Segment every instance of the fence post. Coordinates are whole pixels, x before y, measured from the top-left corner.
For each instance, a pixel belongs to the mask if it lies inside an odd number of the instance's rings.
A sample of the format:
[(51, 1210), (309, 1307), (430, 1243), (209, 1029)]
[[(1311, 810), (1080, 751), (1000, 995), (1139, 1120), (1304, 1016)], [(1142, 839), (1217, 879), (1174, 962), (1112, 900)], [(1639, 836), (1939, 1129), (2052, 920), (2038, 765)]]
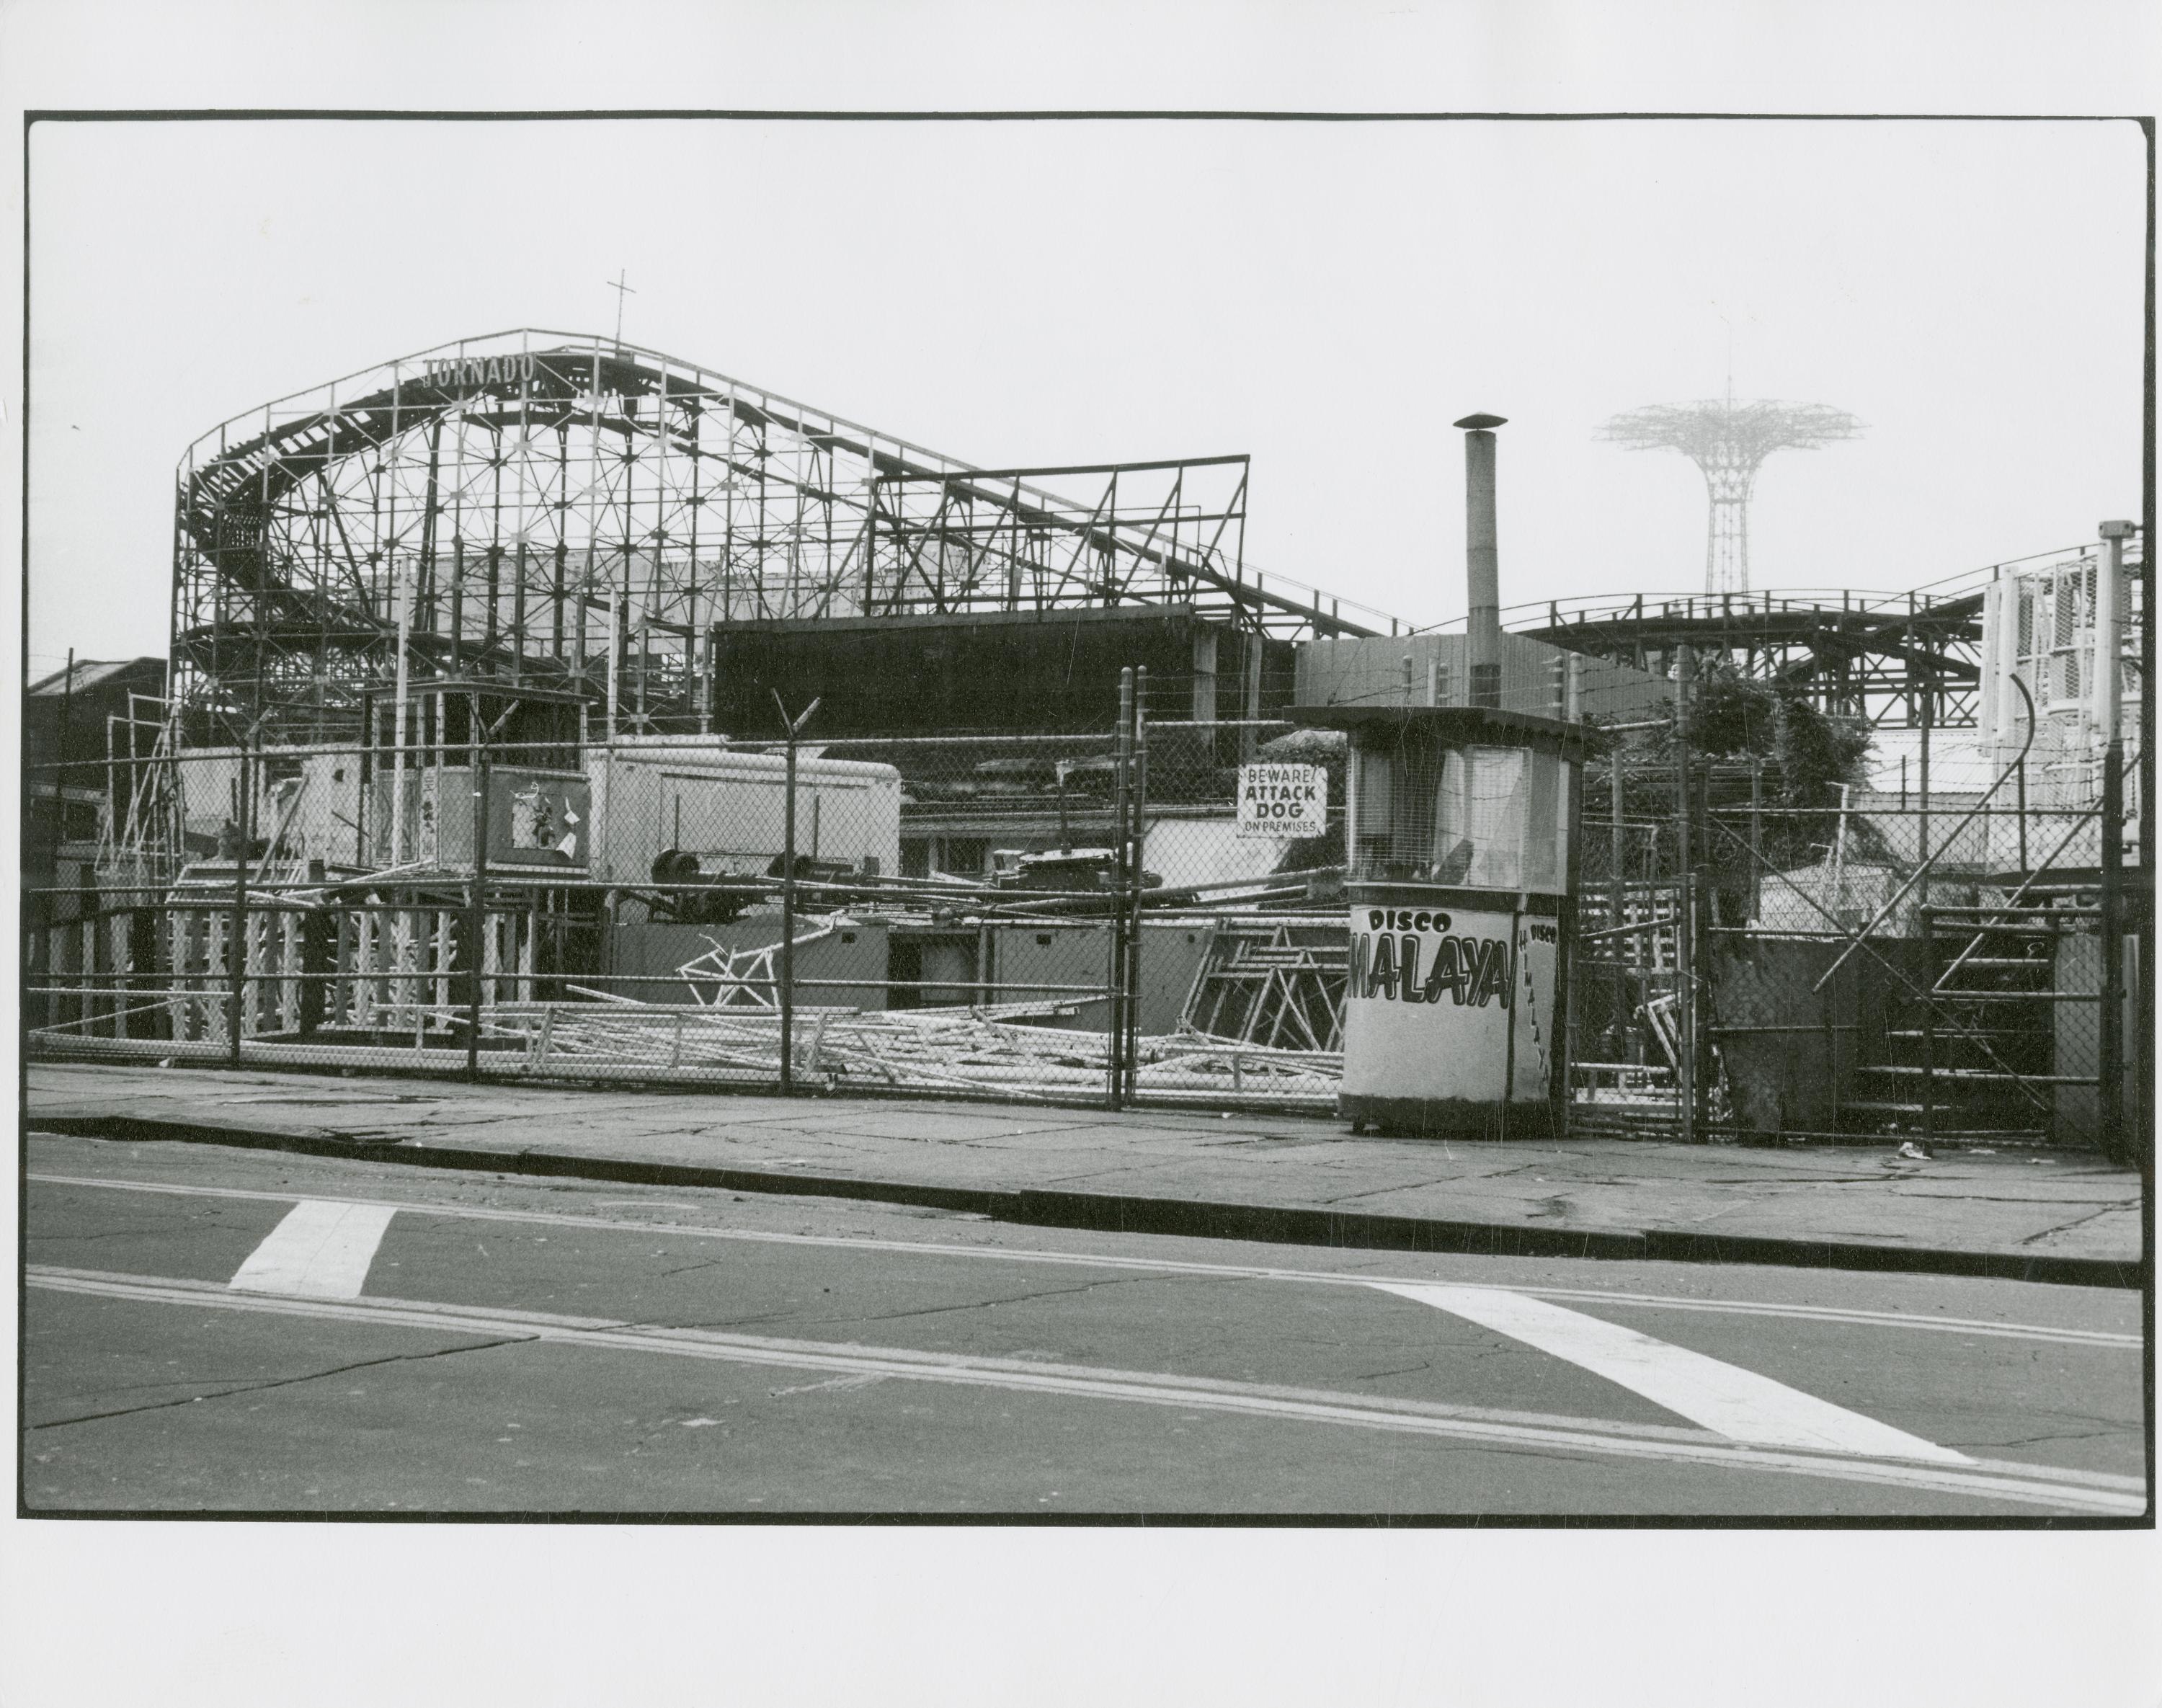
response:
[(2098, 1062), (2099, 1080), (2097, 1114), (2103, 1152), (2114, 1161), (2138, 1161), (2141, 1148), (2125, 1131), (2123, 1100), (2123, 743), (2120, 737), (2107, 744), (2102, 785), (2100, 912), (2102, 979)]
[[(1609, 910), (1613, 975), (1608, 1032), (1610, 1040), (1618, 1040), (1625, 1035), (1629, 1012), (1630, 979), (1627, 966), (1630, 941), (1620, 934), (1626, 923), (1626, 880), (1627, 861), (1623, 744), (1617, 737), (1609, 756), (1611, 806), (1610, 829), (1610, 902)], [(1656, 933), (1640, 958), (1645, 965), (1657, 963)]]
[(1751, 805), (1750, 871), (1747, 922), (1753, 924), (1761, 921), (1762, 854), (1762, 770), (1761, 755), (1751, 754)]
[(1936, 1069), (1936, 1029), (1935, 1001), (1936, 986), (1940, 976), (1934, 909), (1925, 902), (1918, 911), (1924, 945), (1924, 983), (1921, 1014), (1922, 1030), (1921, 1133), (1923, 1146), (1927, 1148), (1934, 1136), (1935, 1124), (1935, 1075)]
[(1246, 639), (1246, 652), (1243, 723), (1240, 734), (1240, 763), (1252, 763), (1259, 740), (1254, 725), (1261, 714), (1266, 633), (1258, 606), (1253, 611), (1253, 629)]
[(1122, 995), (1125, 966), (1124, 948), (1128, 776), (1131, 756), (1134, 672), (1131, 666), (1121, 670), (1116, 731), (1111, 838), (1112, 869), (1110, 873), (1112, 897), (1106, 966), (1106, 1096), (1108, 1107), (1115, 1111), (1123, 1106), (1125, 1009)]
[(779, 992), (780, 1090), (785, 1096), (793, 1090), (792, 1040), (794, 1012), (794, 938), (796, 907), (796, 796), (797, 745), (791, 726), (786, 747), (781, 941), (778, 959)]
[[(2100, 1078), (2097, 1107), (2103, 1152), (2114, 1161), (2139, 1160), (2144, 1150), (2125, 1130), (2123, 1089), (2123, 821), (2122, 713), (2124, 541), (2136, 530), (2130, 521), (2105, 521), (2100, 530), (2103, 543), (2097, 582), (2096, 653), (2092, 684), (2104, 755), (2100, 850), (2101, 1011), (2097, 1053)], [(2151, 867), (2153, 850), (2142, 847), (2141, 859)], [(2151, 602), (2144, 621), (2153, 622)]]
[[(1934, 723), (1934, 692), (1924, 692), (1920, 708), (1919, 772), (1917, 797), (1918, 818), (1918, 864), (1926, 870), (1930, 860), (1931, 816), (1930, 808), (1932, 734)], [(1921, 880), (1920, 903), (1926, 907), (1930, 901), (1930, 878), (1925, 875)]]
[(2030, 875), (2028, 870), (2029, 854), (2028, 826), (2027, 763), (2024, 755), (2017, 763), (2017, 782), (2016, 817), (2018, 839), (2018, 870), (2023, 882)]
[(1125, 974), (1122, 983), (1125, 994), (1125, 1026), (1121, 1039), (1122, 1076), (1130, 1101), (1137, 1079), (1141, 953), (1141, 896), (1145, 875), (1147, 786), (1146, 693), (1147, 669), (1141, 666), (1136, 670), (1132, 736), (1134, 781), (1130, 799), (1131, 853), (1128, 864), (1130, 880)]
[(1841, 1031), (1834, 987), (1828, 987), (1819, 993), (1820, 1015), (1823, 1028), (1828, 1077), (1827, 1092), (1830, 1113), (1830, 1130), (1836, 1132), (1842, 1130), (1844, 1118), (1842, 1066), (1840, 1048)]
[(469, 724), (473, 744), (470, 758), (473, 802), (473, 872), (470, 887), (467, 932), (467, 954), (469, 978), (466, 1077), (469, 1082), (478, 1080), (487, 924), (485, 896), (489, 777), (480, 697), (473, 694)]
[(228, 1065), (237, 1069), (242, 1065), (241, 1033), (247, 965), (248, 911), (248, 870), (252, 838), (253, 770), (257, 732), (252, 729), (238, 757), (238, 776), (234, 817), (234, 886), (232, 919), (228, 934)]
[(1919, 880), (1918, 918), (1925, 943), (1924, 960), (1926, 978), (1922, 1002), (1923, 1058), (1921, 1110), (1922, 1144), (1927, 1150), (1935, 1129), (1936, 987), (1940, 975), (1930, 899), (1932, 745), (1937, 684), (1935, 676), (1924, 674), (1920, 706), (1917, 796), (1918, 862), (1923, 875)]
[(794, 936), (796, 896), (796, 807), (798, 741), (801, 732), (821, 703), (815, 697), (799, 716), (791, 720), (776, 689), (773, 694), (786, 730), (782, 926), (778, 958), (780, 1070), (780, 1091), (786, 1096), (794, 1089), (792, 1050), (794, 1011)]
[(1696, 1141), (1697, 995), (1695, 986), (1696, 900), (1690, 820), (1695, 800), (1690, 777), (1689, 713), (1695, 677), (1692, 651), (1685, 643), (1677, 647), (1674, 734), (1676, 750), (1675, 814), (1679, 873), (1679, 918), (1677, 935), (1677, 1094), (1683, 1143)]

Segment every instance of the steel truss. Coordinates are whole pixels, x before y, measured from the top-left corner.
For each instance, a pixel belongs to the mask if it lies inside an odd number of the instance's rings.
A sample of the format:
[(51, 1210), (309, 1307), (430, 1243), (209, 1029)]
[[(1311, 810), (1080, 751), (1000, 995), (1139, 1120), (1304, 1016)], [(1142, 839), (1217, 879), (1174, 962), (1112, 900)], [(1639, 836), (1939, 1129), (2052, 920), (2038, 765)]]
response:
[(1579, 652), (1663, 672), (1681, 644), (1699, 654), (1725, 654), (1747, 675), (1793, 683), (1821, 711), (1889, 728), (1919, 726), (1926, 701), (1935, 728), (1972, 727), (1977, 721), (1981, 679), (1982, 586), (1960, 584), (1893, 596), (1847, 592), (1606, 597), (1522, 609), (1510, 614), (1512, 631)]
[[(1736, 594), (1600, 596), (1518, 606), (1503, 614), (1510, 630), (1574, 650), (1663, 671), (1678, 645), (1726, 656), (1747, 675), (1795, 682), (1819, 709), (1888, 728), (1917, 727), (1928, 702), (1935, 729), (1974, 727), (1988, 719), (1983, 615), (1994, 586), (2012, 600), (2001, 643), (2007, 650), (2000, 666), (2019, 669), (2046, 717), (2084, 705), (2081, 661), (2092, 654), (2096, 546), (2091, 542), (1984, 567), (1899, 594), (1817, 588)], [(2128, 633), (2138, 633), (2145, 622), (2144, 545), (2135, 538), (2127, 547)]]
[[(1228, 603), (1244, 626), (1279, 632), (1372, 632), (1342, 621), (1337, 603), (1314, 593), (1310, 609), (1269, 594), (1260, 576), (1249, 580), (1242, 563), (1249, 459), (1237, 456), (1168, 462), (981, 471), (879, 473), (874, 476), (864, 603), (869, 614), (1039, 609), (1071, 603), (1200, 603), (1221, 611)], [(1050, 497), (1034, 481), (1085, 476), (1105, 479), (1101, 495), (1088, 504)]]
[[(174, 702), (186, 740), (342, 739), (359, 734), (363, 700), (391, 682), (404, 627), (410, 669), (582, 692), (603, 718), (654, 729), (705, 729), (710, 712), (711, 629), (723, 623), (1178, 602), (1279, 636), (1396, 632), (1396, 622), (1243, 563), (1246, 458), (986, 472), (671, 357), (598, 337), (525, 329), (441, 346), (268, 405), (197, 440), (177, 471), (172, 643)], [(1103, 496), (1079, 503), (1035, 486), (1035, 475), (1105, 477)]]

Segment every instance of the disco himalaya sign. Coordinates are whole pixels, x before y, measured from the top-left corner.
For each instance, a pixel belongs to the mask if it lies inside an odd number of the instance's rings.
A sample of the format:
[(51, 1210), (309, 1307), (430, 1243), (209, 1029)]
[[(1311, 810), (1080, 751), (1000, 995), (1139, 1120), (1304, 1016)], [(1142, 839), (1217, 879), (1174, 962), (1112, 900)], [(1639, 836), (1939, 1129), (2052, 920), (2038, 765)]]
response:
[[(1355, 999), (1483, 1008), (1494, 1004), (1505, 1010), (1511, 1005), (1515, 974), (1507, 917), (1480, 919), (1480, 926), (1501, 926), (1501, 934), (1459, 931), (1450, 913), (1442, 911), (1370, 908), (1354, 912), (1348, 995)], [(1557, 942), (1559, 931), (1550, 922), (1528, 921), (1526, 927), (1534, 941)]]

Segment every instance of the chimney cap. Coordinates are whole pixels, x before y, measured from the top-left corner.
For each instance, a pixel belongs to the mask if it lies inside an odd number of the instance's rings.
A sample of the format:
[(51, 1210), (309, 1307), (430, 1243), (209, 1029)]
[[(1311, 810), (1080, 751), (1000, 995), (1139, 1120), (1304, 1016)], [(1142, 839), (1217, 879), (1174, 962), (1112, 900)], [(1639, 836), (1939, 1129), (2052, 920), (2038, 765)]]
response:
[(1507, 418), (1484, 413), (1475, 413), (1455, 421), (1452, 425), (1459, 429), (1473, 430), (1491, 429), (1506, 424)]

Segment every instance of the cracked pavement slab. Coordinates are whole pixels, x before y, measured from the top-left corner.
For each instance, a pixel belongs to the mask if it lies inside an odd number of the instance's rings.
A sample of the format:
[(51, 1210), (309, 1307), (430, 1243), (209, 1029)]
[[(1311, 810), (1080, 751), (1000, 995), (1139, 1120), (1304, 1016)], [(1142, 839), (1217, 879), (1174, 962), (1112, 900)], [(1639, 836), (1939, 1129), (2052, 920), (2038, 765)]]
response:
[(321, 1370), (223, 1387), (119, 1408), (28, 1423), (26, 1429), (36, 1432), (118, 1418), (183, 1405), (191, 1405), (295, 1387), (387, 1365), (422, 1361), (533, 1341), (534, 1335), (518, 1335), (469, 1341), (431, 1350), (400, 1352), (333, 1366)]

